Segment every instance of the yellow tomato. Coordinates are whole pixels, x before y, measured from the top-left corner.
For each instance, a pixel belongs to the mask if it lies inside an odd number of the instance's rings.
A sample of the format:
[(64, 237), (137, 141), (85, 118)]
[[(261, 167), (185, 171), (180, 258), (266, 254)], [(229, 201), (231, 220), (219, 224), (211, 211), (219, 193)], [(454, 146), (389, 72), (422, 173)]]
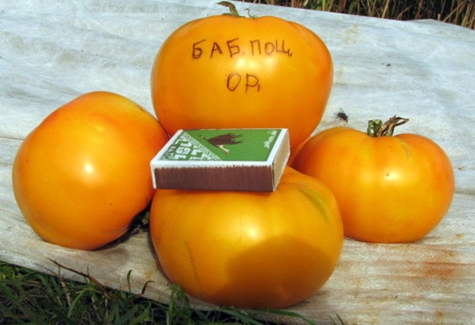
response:
[(105, 92), (92, 92), (79, 97), (56, 110), (28, 135), (19, 148), (13, 166), (13, 189), (19, 208), (34, 231), (48, 242), (71, 248), (91, 250), (102, 246), (118, 238), (126, 232), (132, 219), (148, 205), (154, 193), (149, 166), (150, 160), (166, 142), (168, 137), (156, 119), (144, 109), (128, 99), (116, 94)]
[[(363, 241), (385, 243), (411, 242), (421, 239), (436, 227), (448, 211), (454, 194), (454, 179), (453, 170), (449, 159), (443, 150), (431, 140), (423, 136), (415, 134), (405, 134), (378, 136), (372, 136), (360, 131), (344, 127), (336, 127), (320, 132), (307, 141), (293, 162), (293, 166), (298, 170), (319, 179), (331, 189), (338, 201), (346, 235), (351, 238)], [(395, 123), (399, 123), (396, 117)]]
[(315, 179), (287, 168), (276, 191), (272, 193), (253, 192), (170, 190), (157, 190), (153, 200), (150, 215), (150, 227), (153, 243), (161, 265), (167, 276), (191, 295), (212, 303), (247, 308), (279, 308), (289, 306), (309, 297), (322, 287), (332, 274), (340, 257), (343, 241), (343, 230), (338, 208), (334, 197), (327, 187)]
[(331, 90), (333, 78), (333, 69), (331, 56), (323, 41), (314, 33), (302, 25), (271, 16), (254, 18), (238, 17), (231, 15), (218, 15), (192, 21), (180, 27), (165, 41), (157, 55), (153, 68), (151, 79), (151, 90), (154, 108), (157, 116), (168, 133), (172, 134), (181, 129), (208, 128), (288, 128), (292, 148), (310, 136), (322, 118)]

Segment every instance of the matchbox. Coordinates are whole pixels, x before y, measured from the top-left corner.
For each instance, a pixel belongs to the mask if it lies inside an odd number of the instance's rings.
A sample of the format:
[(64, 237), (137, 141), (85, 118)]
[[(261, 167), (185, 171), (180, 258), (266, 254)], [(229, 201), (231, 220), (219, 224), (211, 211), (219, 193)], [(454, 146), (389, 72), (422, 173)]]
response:
[(214, 190), (271, 192), (276, 189), (290, 154), (289, 134), (287, 129), (197, 129), (193, 130), (179, 130), (150, 162), (154, 188), (177, 189)]

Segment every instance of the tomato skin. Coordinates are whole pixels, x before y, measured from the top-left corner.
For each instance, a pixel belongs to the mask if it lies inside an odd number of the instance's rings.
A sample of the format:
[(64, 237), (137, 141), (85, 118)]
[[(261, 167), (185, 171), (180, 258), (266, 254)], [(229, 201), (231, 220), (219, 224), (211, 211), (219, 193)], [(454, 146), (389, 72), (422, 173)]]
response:
[(81, 96), (54, 111), (25, 138), (18, 151), (14, 161), (12, 175), (14, 194), (19, 207), (26, 220), (38, 235), (49, 242), (66, 247), (87, 250), (96, 249), (116, 239), (126, 232), (132, 219), (148, 205), (154, 193), (149, 166), (150, 160), (166, 142), (168, 137), (156, 119), (148, 112), (127, 98), (109, 92), (92, 92)]
[(360, 241), (386, 243), (414, 242), (424, 237), (437, 226), (449, 209), (454, 193), (454, 175), (450, 160), (442, 149), (431, 140), (423, 136), (414, 134), (401, 134), (394, 136), (372, 137), (363, 132), (344, 127), (336, 127), (318, 133), (307, 142), (293, 163), (293, 167), (302, 172), (315, 177), (327, 185), (335, 195), (339, 204), (346, 236)]
[(289, 128), (291, 147), (297, 145), (310, 136), (322, 118), (331, 90), (333, 79), (333, 68), (331, 56), (327, 48), (320, 38), (304, 26), (275, 17), (262, 17), (254, 19), (222, 15), (209, 17), (192, 21), (179, 28), (165, 41), (157, 55), (153, 68), (151, 79), (151, 90), (154, 108), (158, 118), (169, 134), (174, 134), (178, 129), (211, 128)]
[(322, 184), (313, 178), (287, 168), (276, 191), (272, 193), (169, 190), (157, 190), (153, 200), (150, 215), (150, 229), (153, 243), (163, 269), (171, 281), (177, 283), (189, 294), (210, 303), (247, 308), (280, 308), (294, 304), (315, 293), (329, 278), (338, 262), (343, 242), (343, 230), (336, 202), (331, 192)]

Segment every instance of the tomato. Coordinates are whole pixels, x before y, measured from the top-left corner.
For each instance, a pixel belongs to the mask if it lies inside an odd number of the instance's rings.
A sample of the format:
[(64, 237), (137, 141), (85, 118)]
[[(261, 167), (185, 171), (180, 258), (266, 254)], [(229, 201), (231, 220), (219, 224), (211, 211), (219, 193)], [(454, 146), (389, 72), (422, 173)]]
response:
[[(385, 243), (412, 242), (424, 237), (437, 226), (449, 209), (454, 193), (454, 179), (453, 170), (449, 159), (443, 150), (431, 140), (423, 136), (415, 134), (406, 134), (379, 136), (370, 136), (363, 132), (345, 127), (335, 127), (318, 133), (307, 142), (298, 155), (293, 164), (297, 170), (317, 178), (327, 185), (337, 198), (343, 221), (346, 236), (362, 241)], [(386, 125), (402, 122), (400, 118), (393, 117)]]
[(12, 176), (15, 198), (22, 213), (35, 232), (48, 242), (71, 248), (89, 250), (98, 248), (118, 238), (126, 232), (131, 221), (135, 216), (148, 206), (154, 193), (149, 165), (151, 159), (166, 142), (168, 137), (154, 116), (132, 101), (119, 95), (106, 92), (92, 92), (81, 96), (57, 109), (26, 137), (19, 148), (13, 166)]
[(327, 281), (337, 265), (343, 244), (343, 229), (336, 201), (327, 187), (315, 179), (287, 167), (276, 191), (271, 193), (253, 192), (170, 190), (157, 190), (152, 202), (150, 214), (150, 228), (152, 240), (162, 268), (171, 281), (178, 284), (190, 295), (215, 304), (247, 308), (280, 308), (294, 304), (312, 295)]
[(256, 18), (228, 15), (220, 15), (194, 20), (180, 27), (162, 44), (154, 63), (151, 78), (151, 92), (156, 115), (168, 133), (173, 134), (180, 129), (211, 128), (288, 128), (292, 148), (310, 136), (322, 118), (331, 90), (333, 78), (333, 69), (331, 56), (324, 42), (314, 33), (300, 24), (269, 16)]

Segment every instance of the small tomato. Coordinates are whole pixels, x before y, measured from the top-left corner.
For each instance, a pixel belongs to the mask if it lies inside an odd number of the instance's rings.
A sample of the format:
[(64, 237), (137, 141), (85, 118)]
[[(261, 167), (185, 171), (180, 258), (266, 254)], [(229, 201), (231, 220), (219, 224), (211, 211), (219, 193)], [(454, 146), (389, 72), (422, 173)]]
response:
[(331, 56), (323, 41), (314, 33), (300, 24), (269, 16), (256, 18), (249, 18), (233, 15), (220, 15), (194, 20), (182, 26), (169, 36), (156, 56), (151, 77), (151, 92), (156, 115), (168, 133), (173, 134), (180, 129), (211, 128), (288, 128), (292, 148), (310, 136), (322, 118), (331, 90), (333, 78), (333, 69)]
[(130, 100), (119, 95), (106, 92), (93, 92), (81, 96), (57, 109), (26, 137), (18, 150), (13, 166), (12, 176), (15, 198), (22, 213), (35, 232), (48, 242), (71, 248), (90, 250), (100, 247), (118, 238), (126, 232), (130, 223), (135, 216), (147, 207), (154, 193), (149, 166), (149, 162), (169, 138), (154, 116)]
[(150, 227), (152, 240), (162, 268), (171, 281), (181, 286), (186, 293), (211, 303), (246, 308), (280, 308), (294, 304), (314, 294), (328, 279), (337, 265), (343, 244), (343, 230), (337, 204), (332, 193), (321, 183), (312, 177), (300, 173), (288, 167), (284, 173), (276, 191), (271, 193), (253, 192), (170, 190), (157, 190), (152, 203), (150, 214)]
[(454, 194), (454, 178), (452, 166), (445, 152), (435, 143), (426, 137), (415, 134), (401, 134), (392, 136), (393, 127), (408, 121), (394, 116), (379, 129), (372, 120), (370, 123), (369, 134), (346, 127), (339, 127), (328, 129), (313, 136), (304, 146), (293, 163), (295, 168), (322, 181), (332, 190), (338, 202), (342, 217), (346, 236), (360, 241), (386, 243), (411, 242), (421, 239), (437, 226), (448, 210)]

